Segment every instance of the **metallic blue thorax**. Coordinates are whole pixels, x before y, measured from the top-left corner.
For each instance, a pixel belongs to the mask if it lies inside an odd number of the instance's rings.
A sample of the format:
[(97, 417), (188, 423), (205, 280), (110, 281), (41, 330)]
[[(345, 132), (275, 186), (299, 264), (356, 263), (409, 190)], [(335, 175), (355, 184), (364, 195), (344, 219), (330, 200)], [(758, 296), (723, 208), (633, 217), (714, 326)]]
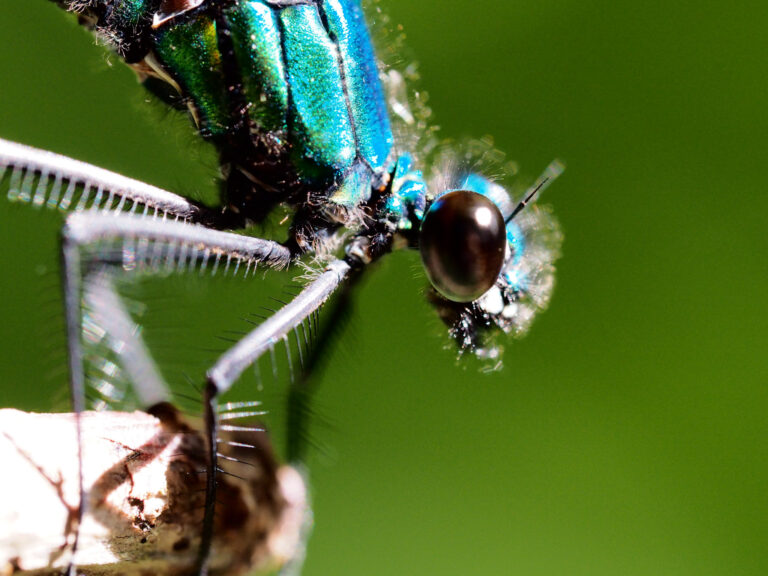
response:
[[(436, 194), (430, 194), (421, 171), (414, 168), (411, 157), (407, 154), (398, 157), (392, 188), (392, 194), (388, 199), (385, 206), (386, 216), (396, 224), (399, 231), (407, 232), (420, 226), (425, 214), (427, 205), (452, 190), (443, 190)], [(456, 180), (457, 189), (472, 191), (487, 197), (494, 202), (505, 217), (514, 209), (511, 197), (504, 187), (477, 173), (467, 173)], [(506, 223), (506, 234), (510, 252), (509, 266), (519, 266), (525, 252), (525, 235), (516, 222), (511, 220)], [(509, 284), (515, 284), (516, 289), (524, 289), (524, 285), (516, 281)]]
[[(286, 2), (263, 0), (238, 0), (218, 11), (211, 2), (155, 25), (153, 33), (153, 56), (188, 99), (202, 133), (237, 149), (233, 163), (256, 182), (264, 181), (264, 165), (279, 163), (282, 173), (292, 173), (296, 183), (282, 181), (264, 182), (276, 190), (294, 187), (324, 196), (326, 201), (350, 208), (368, 199), (372, 188), (385, 184), (391, 159), (393, 137), (374, 52), (361, 7), (357, 0), (321, 0), (290, 5)], [(228, 139), (240, 131), (249, 133), (234, 146)]]

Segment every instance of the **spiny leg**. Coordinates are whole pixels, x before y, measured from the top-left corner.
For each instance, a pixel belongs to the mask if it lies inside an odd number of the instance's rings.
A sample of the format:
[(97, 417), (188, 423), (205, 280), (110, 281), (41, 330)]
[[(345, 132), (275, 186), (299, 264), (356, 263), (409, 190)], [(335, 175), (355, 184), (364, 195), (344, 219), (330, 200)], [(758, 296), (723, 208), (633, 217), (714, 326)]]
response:
[(141, 209), (144, 213), (188, 221), (199, 221), (207, 218), (207, 210), (178, 195), (101, 168), (51, 152), (0, 139), (0, 180), (5, 172), (10, 170), (10, 187), (8, 196), (11, 201), (26, 202), (36, 207), (46, 206), (64, 211), (81, 211), (87, 208), (119, 212), (126, 210), (137, 211)]
[(121, 366), (127, 373), (142, 406), (147, 407), (168, 400), (169, 392), (140, 336), (113, 283), (105, 266), (87, 275), (83, 281), (82, 299), (78, 293), (80, 259), (76, 244), (64, 243), (63, 252), (64, 256), (65, 300), (73, 408), (77, 416), (75, 420), (78, 451), (78, 465), (79, 499), (72, 553), (66, 572), (70, 576), (76, 575), (76, 555), (78, 550), (80, 527), (87, 508), (87, 501), (83, 483), (83, 473), (84, 459), (80, 415), (85, 409), (85, 376), (83, 366), (79, 304), (81, 300), (93, 316), (92, 320), (104, 330), (111, 342), (111, 347), (119, 357)]
[(351, 273), (350, 265), (340, 259), (330, 263), (322, 273), (310, 283), (295, 297), (224, 353), (208, 372), (205, 393), (204, 416), (209, 453), (209, 472), (207, 480), (206, 500), (202, 540), (198, 560), (198, 574), (207, 574), (207, 565), (213, 534), (219, 454), (217, 446), (219, 428), (226, 429), (226, 425), (220, 425), (218, 421), (217, 397), (229, 390), (247, 368), (256, 363), (263, 354), (272, 350), (275, 345), (316, 313), (327, 299), (342, 285)]
[[(170, 392), (140, 334), (138, 325), (133, 320), (117, 290), (110, 271), (106, 267), (86, 276), (83, 285), (83, 301), (93, 327), (103, 332), (110, 348), (117, 357), (121, 369), (127, 374), (131, 387), (135, 391), (139, 407), (145, 409), (170, 400)], [(114, 393), (111, 386), (109, 390), (101, 390), (101, 396), (106, 404), (110, 399), (110, 393)]]
[(77, 416), (75, 420), (78, 451), (78, 503), (75, 533), (72, 545), (72, 552), (66, 574), (72, 576), (76, 576), (76, 555), (78, 551), (80, 527), (86, 511), (86, 498), (83, 482), (83, 466), (82, 425), (79, 415), (85, 410), (85, 393), (84, 370), (82, 363), (82, 346), (80, 334), (81, 326), (80, 285), (80, 255), (76, 245), (68, 245), (65, 241), (62, 247), (63, 281), (66, 332), (68, 344), (68, 360), (73, 411)]
[[(10, 171), (8, 198), (13, 201), (26, 202), (36, 207), (57, 208), (62, 211), (92, 209), (108, 212), (135, 211), (141, 209), (144, 214), (186, 221), (202, 220), (208, 212), (182, 197), (130, 178), (60, 155), (0, 139), (0, 180)], [(84, 379), (80, 335), (80, 302), (78, 270), (80, 266), (80, 255), (75, 247), (70, 245), (63, 248), (62, 255), (64, 266), (65, 302), (67, 321), (67, 337), (69, 344), (68, 362), (70, 369), (74, 412), (79, 415), (85, 408)], [(80, 502), (77, 513), (77, 524), (81, 521), (84, 510), (82, 483), (82, 457), (79, 464)], [(76, 420), (76, 433), (80, 446), (81, 428), (79, 416)], [(77, 547), (78, 536), (76, 532), (73, 544), (73, 557)], [(72, 573), (75, 567), (72, 563), (67, 572)]]
[[(340, 293), (336, 295), (321, 324), (318, 313), (309, 316), (306, 331), (305, 354), (300, 360), (300, 370), (297, 377), (291, 379), (288, 391), (286, 411), (286, 458), (291, 464), (302, 472), (307, 482), (309, 470), (305, 467), (307, 451), (310, 446), (309, 428), (313, 414), (311, 404), (319, 382), (318, 377), (322, 372), (330, 351), (337, 343), (349, 320), (353, 303), (354, 291), (359, 275), (352, 274), (340, 289)], [(307, 516), (301, 528), (301, 545), (287, 564), (283, 566), (279, 572), (280, 576), (300, 576), (304, 562), (306, 542), (311, 532), (312, 517)], [(297, 336), (297, 345), (300, 349), (301, 345)]]
[[(222, 259), (227, 270), (234, 260), (237, 270), (242, 262), (246, 263), (245, 276), (259, 263), (274, 267), (285, 267), (291, 259), (290, 251), (277, 243), (185, 225), (184, 222), (202, 222), (219, 227), (227, 224), (220, 214), (197, 205), (178, 195), (73, 159), (0, 139), (0, 183), (8, 174), (9, 200), (75, 212), (69, 219), (63, 233), (62, 252), (69, 364), (78, 443), (82, 451), (80, 414), (86, 407), (86, 385), (83, 361), (83, 343), (81, 339), (82, 303), (92, 307), (97, 316), (100, 308), (102, 324), (111, 323), (107, 331), (116, 331), (118, 338), (131, 338), (125, 329), (132, 322), (112, 286), (99, 286), (104, 271), (113, 266), (150, 272), (162, 269), (161, 260), (165, 261), (165, 268), (186, 269), (199, 266), (201, 271), (211, 268), (214, 275)], [(151, 374), (151, 358), (147, 357), (143, 367), (131, 374), (140, 404), (146, 406), (164, 395), (157, 383), (161, 377)], [(72, 560), (66, 572), (74, 574), (79, 531), (86, 505), (83, 483), (81, 454), (78, 471), (80, 500), (76, 519), (78, 527), (72, 546)], [(121, 243), (121, 249), (91, 255), (82, 253), (86, 247), (111, 241)], [(131, 364), (127, 357), (147, 351), (137, 335), (131, 345), (124, 347), (123, 365)], [(108, 308), (114, 305), (123, 311), (108, 318)], [(149, 218), (130, 217), (139, 213)], [(141, 382), (154, 382), (142, 388)]]
[(306, 337), (312, 344), (307, 346), (308, 352), (302, 359), (300, 373), (290, 384), (287, 403), (287, 443), (286, 450), (288, 462), (304, 463), (308, 441), (308, 429), (311, 412), (309, 408), (316, 385), (318, 372), (322, 370), (322, 364), (329, 356), (329, 350), (333, 348), (348, 321), (353, 303), (354, 288), (360, 275), (352, 275), (341, 288), (320, 326), (319, 315), (310, 316), (307, 329), (309, 333)]
[[(66, 317), (73, 406), (78, 415), (85, 409), (85, 380), (81, 334), (83, 287), (83, 273), (88, 278), (93, 272), (103, 270), (106, 265), (120, 266), (124, 269), (152, 272), (163, 268), (160, 261), (172, 269), (213, 266), (214, 270), (224, 258), (228, 266), (232, 261), (248, 263), (248, 271), (252, 265), (263, 264), (273, 267), (284, 267), (289, 263), (291, 255), (288, 249), (275, 242), (218, 231), (182, 222), (167, 221), (120, 213), (106, 213), (88, 211), (71, 215), (67, 220), (62, 236), (65, 313)], [(77, 514), (78, 528), (85, 513), (86, 500), (82, 484), (82, 453), (80, 463), (80, 502)], [(75, 532), (71, 564), (67, 572), (73, 575), (75, 568), (78, 536)], [(149, 399), (153, 392), (139, 389), (139, 395)], [(210, 462), (209, 471), (215, 469), (216, 461), (214, 457)], [(210, 535), (204, 541), (206, 549), (210, 549)], [(80, 424), (78, 419), (77, 434), (80, 439)], [(88, 249), (96, 249), (93, 255), (87, 253)], [(206, 517), (213, 515), (206, 511)]]

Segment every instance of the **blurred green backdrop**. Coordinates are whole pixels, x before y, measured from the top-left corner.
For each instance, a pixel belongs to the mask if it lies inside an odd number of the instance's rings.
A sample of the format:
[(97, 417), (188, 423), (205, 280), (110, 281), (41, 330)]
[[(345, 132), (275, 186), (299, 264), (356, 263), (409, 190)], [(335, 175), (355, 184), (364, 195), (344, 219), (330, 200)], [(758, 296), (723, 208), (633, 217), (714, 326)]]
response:
[[(524, 341), (508, 343), (503, 371), (489, 374), (457, 365), (444, 333), (422, 296), (424, 282), (415, 253), (390, 257), (362, 287), (352, 323), (329, 362), (318, 402), (333, 427), (323, 438), (328, 452), (312, 466), (316, 523), (305, 574), (724, 575), (768, 574), (768, 323), (767, 144), (768, 66), (765, 55), (768, 4), (751, 0), (729, 8), (723, 2), (536, 1), (381, 0), (382, 7), (406, 29), (408, 49), (417, 57), (434, 116), (447, 138), (493, 134), (498, 145), (532, 177), (554, 157), (564, 158), (569, 171), (546, 193), (567, 234), (555, 298)], [(0, 27), (0, 136), (62, 152), (177, 191), (211, 193), (216, 158), (192, 136), (186, 120), (143, 102), (147, 98), (130, 73), (45, 0), (3, 0)], [(56, 274), (58, 216), (4, 203), (0, 212), (1, 269), (0, 282), (0, 405), (46, 410), (65, 383)], [(210, 315), (238, 317), (222, 301)]]

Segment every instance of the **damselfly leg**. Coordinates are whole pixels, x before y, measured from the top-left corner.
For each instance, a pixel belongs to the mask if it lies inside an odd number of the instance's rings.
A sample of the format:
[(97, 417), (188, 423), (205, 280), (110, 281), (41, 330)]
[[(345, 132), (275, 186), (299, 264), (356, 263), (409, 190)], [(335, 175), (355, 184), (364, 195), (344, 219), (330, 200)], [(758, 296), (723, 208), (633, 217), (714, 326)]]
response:
[[(292, 253), (277, 242), (211, 229), (191, 221), (199, 218), (204, 211), (167, 192), (137, 185), (122, 177), (65, 158), (0, 141), (0, 167), (11, 171), (9, 196), (16, 200), (27, 200), (38, 205), (75, 206), (75, 212), (67, 217), (62, 236), (64, 296), (74, 412), (81, 414), (94, 400), (109, 403), (108, 392), (89, 387), (84, 367), (83, 343), (97, 328), (108, 341), (129, 381), (137, 406), (149, 411), (171, 399), (167, 388), (113, 282), (123, 275), (161, 274), (190, 271), (244, 271), (246, 276), (258, 267), (281, 268), (290, 264)], [(232, 387), (243, 371), (292, 335), (317, 330), (317, 311), (350, 275), (350, 266), (342, 261), (333, 261), (296, 296), (221, 356), (208, 372), (204, 393), (204, 420), (207, 443), (206, 492), (196, 573), (206, 574), (214, 535), (218, 474), (223, 472), (220, 459), (240, 461), (221, 450), (222, 435), (254, 431), (253, 427), (235, 426), (228, 422), (235, 418), (255, 415), (255, 411), (241, 410), (222, 414), (217, 398)], [(67, 573), (76, 573), (78, 562), (78, 528), (71, 535), (71, 559)], [(82, 463), (80, 467), (80, 504), (75, 525), (79, 527), (87, 510), (88, 497), (82, 485)], [(229, 442), (238, 449), (243, 449), (243, 442)]]

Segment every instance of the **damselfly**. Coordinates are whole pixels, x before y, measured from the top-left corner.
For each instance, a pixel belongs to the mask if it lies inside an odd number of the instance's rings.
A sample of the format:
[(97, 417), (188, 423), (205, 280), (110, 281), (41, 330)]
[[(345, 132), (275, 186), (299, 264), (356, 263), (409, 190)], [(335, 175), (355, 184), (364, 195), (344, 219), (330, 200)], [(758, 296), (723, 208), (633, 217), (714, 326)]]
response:
[[(497, 360), (496, 333), (522, 334), (549, 300), (560, 239), (556, 223), (546, 210), (526, 205), (563, 170), (554, 162), (536, 185), (514, 201), (504, 187), (479, 173), (483, 165), (475, 156), (442, 151), (422, 121), (421, 103), (409, 94), (403, 74), (378, 62), (360, 4), (353, 0), (61, 0), (56, 3), (73, 12), (121, 55), (150, 89), (173, 105), (187, 107), (201, 135), (217, 145), (223, 178), (221, 206), (209, 207), (169, 192), (70, 159), (0, 140), (0, 164), (12, 200), (71, 211), (63, 230), (64, 289), (73, 405), (78, 414), (90, 406), (106, 407), (117, 397), (132, 395), (139, 406), (153, 412), (170, 397), (128, 315), (121, 312), (121, 300), (112, 283), (114, 275), (197, 270), (234, 270), (250, 276), (257, 267), (284, 268), (303, 261), (310, 269), (305, 287), (232, 347), (208, 370), (203, 391), (207, 449), (205, 506), (198, 543), (196, 573), (207, 572), (213, 537), (219, 471), (222, 466), (220, 431), (233, 426), (221, 424), (219, 397), (230, 389), (248, 367), (295, 335), (300, 364), (308, 365), (308, 348), (301, 345), (318, 335), (317, 312), (331, 295), (350, 286), (366, 267), (397, 247), (419, 249), (431, 287), (429, 297), (461, 350)], [(130, 390), (117, 390), (107, 382), (86, 377), (83, 347), (105, 335), (115, 344), (111, 348), (130, 383)], [(233, 233), (263, 221), (278, 204), (292, 211), (287, 236), (279, 241)], [(288, 451), (289, 459), (301, 456), (297, 440)], [(74, 539), (70, 567), (78, 565)], [(257, 410), (243, 410), (243, 416), (257, 416)]]

